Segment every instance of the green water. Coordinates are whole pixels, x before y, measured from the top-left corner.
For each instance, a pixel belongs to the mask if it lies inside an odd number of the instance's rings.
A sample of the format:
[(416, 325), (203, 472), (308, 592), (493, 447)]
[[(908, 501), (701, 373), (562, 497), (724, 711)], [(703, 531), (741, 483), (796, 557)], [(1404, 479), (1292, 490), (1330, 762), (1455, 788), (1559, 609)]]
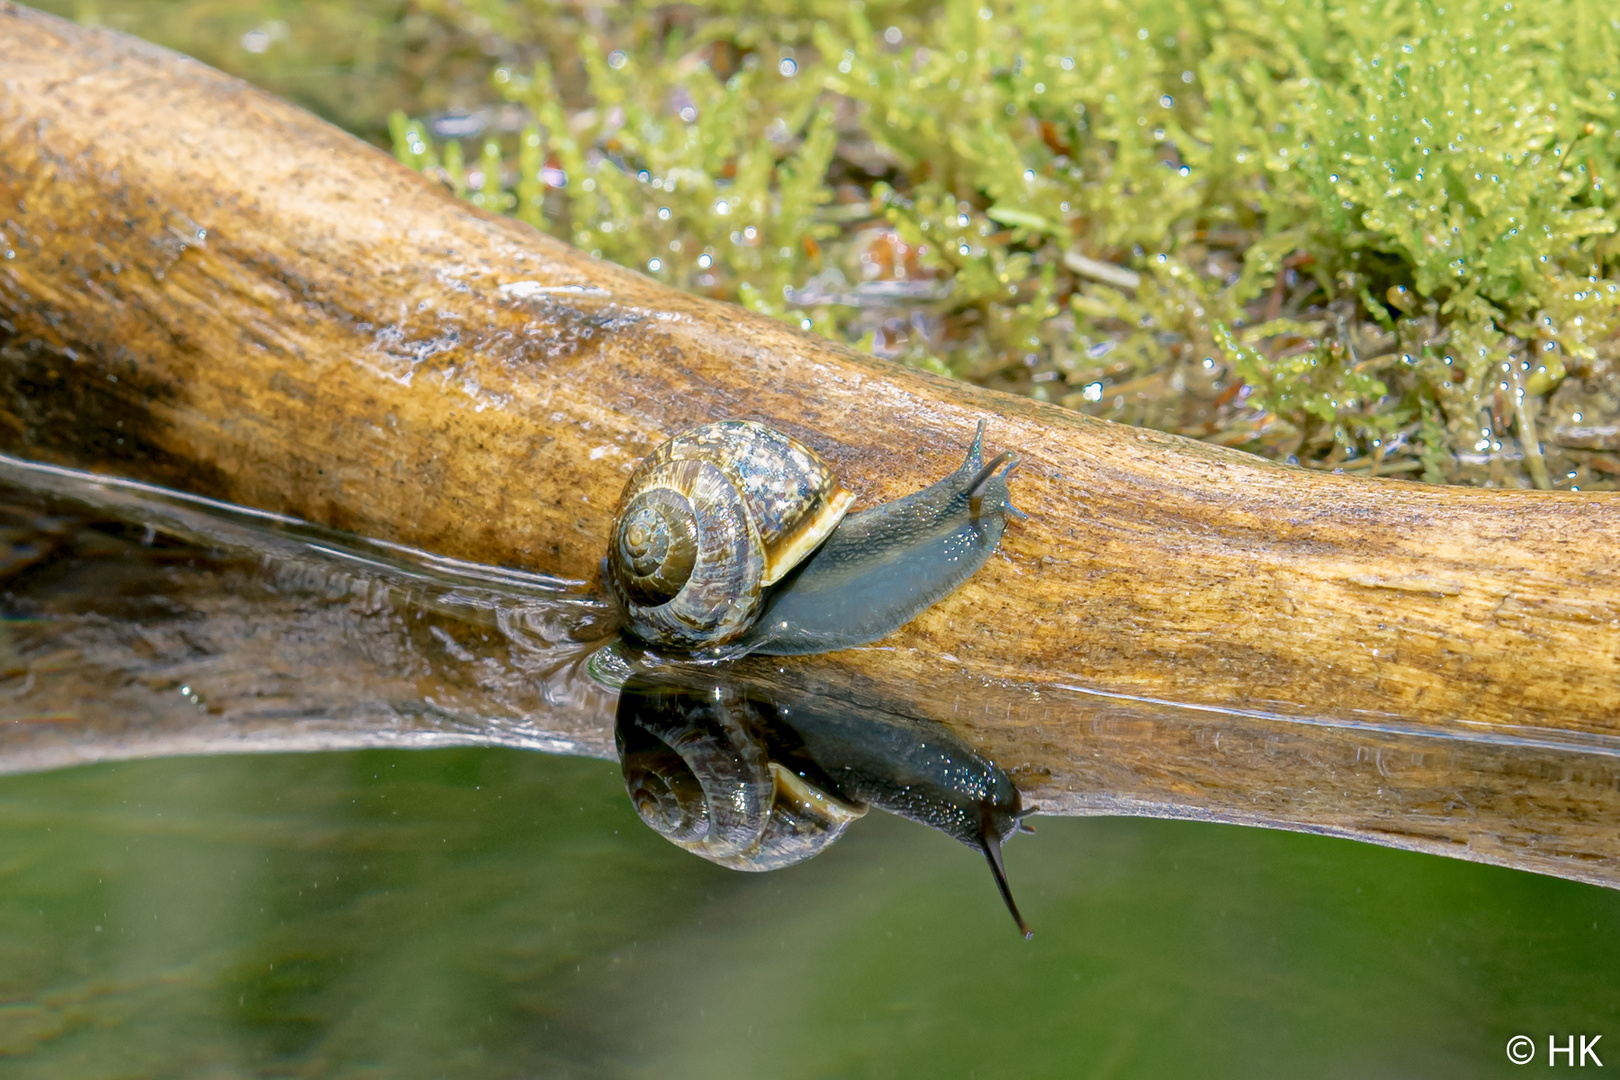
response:
[(1620, 892), (1324, 838), (1185, 822), (1050, 818), (1008, 848), (1009, 871), (1037, 938), (1020, 941), (974, 853), (920, 826), (874, 814), (819, 859), (772, 876), (717, 869), (669, 846), (634, 818), (613, 763), (501, 750), (437, 750), (152, 760), (0, 779), (0, 1074), (9, 1077), (733, 1077), (1517, 1076), (1503, 1050), (1511, 1034), (1535, 1035), (1543, 1070), (1547, 1034), (1605, 1034), (1599, 1050), (1620, 1061)]

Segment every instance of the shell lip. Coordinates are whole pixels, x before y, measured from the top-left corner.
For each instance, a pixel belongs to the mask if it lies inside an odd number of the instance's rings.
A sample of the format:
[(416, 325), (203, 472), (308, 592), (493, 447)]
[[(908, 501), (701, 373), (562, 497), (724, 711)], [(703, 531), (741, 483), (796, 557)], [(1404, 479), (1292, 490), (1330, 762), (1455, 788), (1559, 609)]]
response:
[(833, 480), (820, 504), (813, 512), (805, 514), (803, 519), (791, 532), (784, 534), (766, 555), (766, 568), (761, 580), (761, 587), (767, 587), (779, 581), (824, 542), (846, 515), (856, 498), (855, 494)]
[(818, 786), (780, 762), (770, 761), (769, 766), (774, 779), (777, 800), (786, 799), (795, 805), (801, 813), (814, 813), (842, 826), (863, 816), (868, 808), (866, 804), (847, 799), (826, 788)]

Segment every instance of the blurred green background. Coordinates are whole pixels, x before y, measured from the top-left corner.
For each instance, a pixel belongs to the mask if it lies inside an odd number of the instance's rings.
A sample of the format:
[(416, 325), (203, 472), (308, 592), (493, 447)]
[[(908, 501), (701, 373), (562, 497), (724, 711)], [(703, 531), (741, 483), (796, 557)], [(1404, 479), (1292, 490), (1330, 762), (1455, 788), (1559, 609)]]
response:
[(0, 780), (0, 1074), (17, 1077), (736, 1077), (1475, 1077), (1513, 1074), (1504, 1051), (1510, 1035), (1545, 1036), (1605, 1033), (1604, 1053), (1620, 1040), (1620, 893), (1320, 837), (1194, 823), (1123, 819), (1039, 819), (1039, 833), (1009, 845), (1009, 873), (1037, 937), (1020, 940), (978, 855), (916, 824), (872, 814), (817, 860), (769, 876), (732, 873), (679, 852), (637, 821), (613, 764), (491, 749), (155, 760)]
[[(442, 750), (143, 761), (0, 779), (0, 1075), (22, 1077), (704, 1077), (764, 1074), (786, 1077), (1469, 1077), (1508, 1075), (1507, 1038), (1531, 1034), (1545, 1069), (1547, 1035), (1605, 1035), (1599, 1053), (1620, 1057), (1620, 892), (1317, 837), (1181, 822), (1049, 819), (1007, 851), (1012, 882), (1037, 938), (1020, 942), (977, 855), (918, 826), (873, 814), (818, 860), (771, 876), (734, 875), (679, 852), (639, 824), (613, 764), (503, 751)], [(1373, 250), (1379, 264), (1299, 299), (1299, 325), (1230, 343), (1216, 370), (1201, 367), (1206, 338), (1174, 313), (1193, 288), (1237, 310), (1176, 267), (1230, 287), (1253, 241), (1283, 235), (1251, 215), (1214, 243), (1207, 208), (1232, 190), (1182, 188), (1192, 202), (1169, 206), (1167, 261), (1131, 249), (1140, 220), (1085, 220), (1065, 240), (1163, 286), (1145, 301), (1073, 274), (1020, 207), (997, 206), (985, 180), (967, 180), (960, 211), (984, 261), (1018, 279), (1012, 294), (955, 307), (818, 308), (818, 328), (923, 365), (1129, 419), (1279, 454), (1291, 447), (1325, 467), (1384, 462), (1470, 482), (1531, 483), (1516, 435), (1550, 413), (1492, 415), (1493, 363), (1544, 340), (1563, 358), (1587, 346), (1575, 329), (1516, 333), (1533, 306), (1439, 310), (1447, 290), (1420, 290), (1413, 262), (1353, 229), (1340, 241), (1294, 217), (1263, 278), (1272, 295), (1307, 288), (1300, 251), (1325, 262)], [(523, 132), (554, 97), (590, 169), (618, 168), (594, 94), (613, 84), (609, 46), (621, 42), (660, 94), (688, 85), (725, 45), (745, 55), (793, 47), (799, 79), (837, 67), (812, 41), (824, 4), (595, 7), (385, 0), (339, 3), (82, 0), (46, 8), (141, 34), (262, 84), (409, 158), (489, 206), (522, 193)], [(859, 158), (872, 141), (848, 140), (846, 191), (817, 211), (821, 240), (878, 273), (851, 270), (844, 287), (940, 282), (961, 272), (906, 266), (904, 204), (872, 202), (877, 186), (930, 182), (882, 155)], [(1188, 110), (1301, 85), (1292, 58), (1255, 55), (1264, 20), (1224, 54), (1221, 22), (1265, 5), (1146, 3), (1160, 23), (1188, 20), (1192, 80), (1143, 52), (1125, 52), (1124, 74), (1171, 71)], [(1398, 368), (1378, 396), (1364, 348), (1385, 286), (1417, 289), (1415, 321), (1387, 337), (1474, 333), (1485, 364), (1448, 399), (1449, 376)], [(664, 198), (624, 180), (618, 210), (551, 187), (528, 209), (562, 236), (634, 219), (662, 246), (710, 227), (708, 203), (655, 234)], [(720, 275), (675, 282), (745, 301), (748, 281), (807, 285), (813, 255), (734, 254), (700, 265), (696, 246), (655, 273)], [(1272, 35), (1278, 41), (1386, 39), (1386, 7), (1300, 5)], [(1438, 50), (1471, 50), (1495, 6), (1468, 2), (1449, 23), (1436, 5), (1415, 5), (1398, 29)], [(1538, 50), (1611, 32), (1596, 4), (1531, 3)], [(1588, 423), (1551, 478), (1565, 486), (1606, 482), (1608, 430)], [(1610, 422), (1608, 337), (1601, 338), (1565, 411)], [(935, 30), (928, 4), (869, 4), (872, 34), (908, 43)], [(1134, 5), (1102, 3), (1087, 49), (1135, 48)], [(1550, 403), (1561, 378), (1541, 360), (1509, 375)], [(1349, 46), (1305, 57), (1376, 84)], [(1581, 99), (1577, 133), (1611, 107), (1594, 90), (1557, 86)], [(1452, 453), (1475, 445), (1482, 422), (1503, 436), (1470, 465)], [(1569, 249), (1565, 277), (1600, 252), (1592, 235)], [(1087, 166), (1106, 181), (1128, 129)], [(935, 356), (929, 319), (966, 329)], [(1610, 211), (1588, 182), (1564, 209)], [(447, 161), (457, 123), (472, 124), (465, 162)], [(777, 170), (804, 149), (796, 127), (769, 162)], [(1607, 162), (1607, 129), (1589, 134), (1589, 162)], [(648, 269), (634, 237), (610, 254)], [(527, 79), (518, 95), (489, 79), (501, 69)], [(1026, 3), (1012, 29), (1040, 24), (1045, 9)], [(1558, 315), (1578, 327), (1597, 290)], [(1262, 391), (1263, 408), (1232, 392), (1247, 378)], [(1401, 453), (1375, 455), (1371, 439), (1395, 434)], [(1347, 377), (1361, 399), (1330, 397)], [(1092, 201), (1124, 197), (1104, 181)], [(1230, 78), (1221, 98), (1201, 80)], [(758, 181), (778, 198), (783, 175)]]

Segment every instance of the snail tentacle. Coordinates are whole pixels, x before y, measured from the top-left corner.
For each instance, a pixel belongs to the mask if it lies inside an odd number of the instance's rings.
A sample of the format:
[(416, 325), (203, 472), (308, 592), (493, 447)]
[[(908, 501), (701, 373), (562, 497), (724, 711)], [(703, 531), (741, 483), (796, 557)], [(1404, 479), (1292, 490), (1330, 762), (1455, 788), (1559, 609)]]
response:
[(1001, 895), (1012, 917), (1025, 940), (1033, 938), (1033, 933), (1021, 915), (1012, 894), (1006, 874), (1001, 852), (1001, 839), (988, 824), (981, 836), (981, 844)]
[[(1005, 488), (1005, 481), (1021, 462), (1021, 458), (1010, 450), (999, 455), (979, 471), (969, 488), (970, 509), (973, 517), (977, 519), (982, 516), (984, 496), (989, 489), (992, 480), (1001, 479)], [(1010, 498), (1003, 498), (1002, 504), (994, 508), (999, 512), (1011, 513), (1021, 518), (1028, 517), (1011, 505)], [(998, 472), (1004, 464), (1005, 469)]]

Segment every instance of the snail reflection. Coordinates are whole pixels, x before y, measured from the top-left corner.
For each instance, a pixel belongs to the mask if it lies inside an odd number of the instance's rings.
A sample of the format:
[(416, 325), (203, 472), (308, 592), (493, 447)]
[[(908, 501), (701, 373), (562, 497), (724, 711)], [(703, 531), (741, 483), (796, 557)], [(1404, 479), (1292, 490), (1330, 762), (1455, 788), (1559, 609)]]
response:
[(732, 870), (763, 871), (785, 867), (816, 855), (873, 806), (935, 828), (984, 853), (1009, 911), (1026, 938), (1031, 935), (1013, 900), (1002, 863), (1001, 846), (1015, 831), (1028, 831), (1020, 795), (1007, 774), (936, 723), (747, 681), (723, 670), (694, 668), (635, 672), (624, 684), (617, 709), (616, 742), (629, 795), (641, 819), (676, 845)]
[[(984, 461), (982, 421), (959, 468), (932, 486), (893, 502), (849, 514), (854, 498), (815, 450), (758, 422), (727, 420), (687, 430), (659, 445), (631, 474), (615, 513), (604, 573), (628, 640), (702, 661), (829, 652), (882, 639), (961, 586), (995, 551), (1013, 508), (1007, 481), (1019, 458), (1008, 451)], [(816, 855), (873, 805), (935, 828), (984, 853), (1011, 914), (1028, 937), (1007, 884), (1000, 849), (1024, 817), (1018, 792), (1005, 773), (936, 724), (745, 681), (732, 670), (648, 668), (609, 675), (617, 654), (610, 647), (592, 657), (596, 677), (622, 688), (615, 736), (630, 795), (641, 818), (677, 845), (732, 869), (762, 871), (789, 865)]]

